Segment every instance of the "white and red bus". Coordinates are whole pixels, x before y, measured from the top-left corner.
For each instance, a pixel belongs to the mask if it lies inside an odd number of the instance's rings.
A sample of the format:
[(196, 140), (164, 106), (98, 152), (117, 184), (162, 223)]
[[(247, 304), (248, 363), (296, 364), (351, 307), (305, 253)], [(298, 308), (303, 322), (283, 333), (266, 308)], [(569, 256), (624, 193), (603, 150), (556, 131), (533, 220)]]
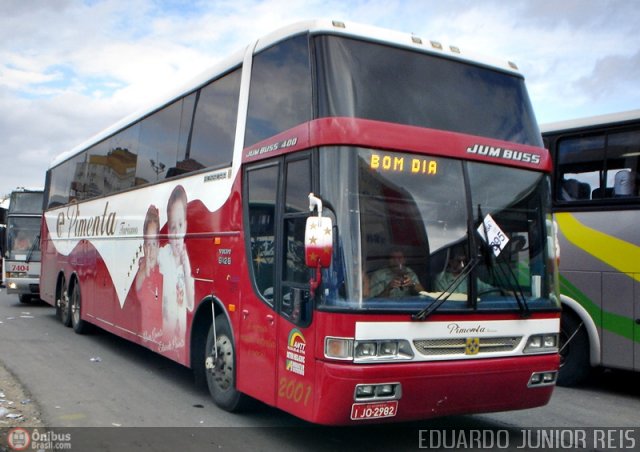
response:
[(197, 381), (206, 382), (217, 405), (229, 411), (240, 410), (251, 397), (317, 424), (338, 424), (419, 419), (444, 415), (530, 408), (546, 404), (552, 394), (559, 362), (557, 343), (560, 316), (555, 267), (555, 243), (550, 212), (550, 158), (544, 148), (522, 77), (514, 65), (473, 58), (462, 50), (412, 36), (343, 22), (316, 21), (293, 25), (257, 41), (158, 105), (123, 121), (54, 161), (47, 174), (41, 286), (42, 298), (56, 307), (63, 323), (82, 333), (92, 324), (151, 349), (194, 370)]
[(40, 248), (40, 229), (42, 221), (43, 207), (43, 189), (26, 189), (21, 187), (11, 192), (9, 206), (6, 218), (6, 227), (4, 253), (4, 275), (8, 294), (17, 294), (22, 303), (26, 303), (39, 295), (39, 282), (41, 253)]

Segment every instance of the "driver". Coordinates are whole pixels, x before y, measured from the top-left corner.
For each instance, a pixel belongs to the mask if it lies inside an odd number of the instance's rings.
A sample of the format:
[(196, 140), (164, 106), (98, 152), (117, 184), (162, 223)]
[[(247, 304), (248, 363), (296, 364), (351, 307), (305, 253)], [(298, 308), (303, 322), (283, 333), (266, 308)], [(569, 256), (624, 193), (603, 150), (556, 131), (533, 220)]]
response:
[[(466, 294), (468, 291), (468, 278), (466, 277), (459, 281), (455, 287), (450, 287), (453, 282), (464, 270), (467, 264), (467, 258), (462, 251), (457, 251), (452, 253), (449, 259), (445, 270), (436, 276), (434, 283), (435, 290), (441, 292), (448, 291), (452, 293), (459, 293)], [(493, 286), (478, 279), (477, 284), (479, 293), (495, 290)]]
[(389, 266), (378, 270), (373, 273), (368, 284), (368, 296), (375, 297), (390, 297), (394, 298), (412, 295), (415, 295), (424, 290), (415, 272), (410, 268), (406, 266), (406, 259), (402, 251), (398, 249), (394, 249), (389, 253)]

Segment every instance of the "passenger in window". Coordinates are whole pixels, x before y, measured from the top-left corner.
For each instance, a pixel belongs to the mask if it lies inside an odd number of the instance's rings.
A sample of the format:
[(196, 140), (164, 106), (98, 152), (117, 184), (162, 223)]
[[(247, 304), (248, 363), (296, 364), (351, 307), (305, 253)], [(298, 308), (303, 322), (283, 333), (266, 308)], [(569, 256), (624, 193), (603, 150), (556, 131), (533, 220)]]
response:
[[(415, 295), (424, 290), (415, 272), (406, 265), (406, 259), (402, 251), (398, 249), (393, 249), (389, 255), (388, 267), (377, 270), (372, 274), (368, 284), (364, 283), (364, 288), (365, 296), (374, 297), (389, 297), (394, 298), (406, 296)], [(369, 293), (367, 295), (367, 288)]]
[(30, 239), (27, 236), (24, 231), (20, 230), (15, 238), (13, 247), (14, 251), (28, 251), (31, 247), (32, 244)]
[[(467, 264), (467, 258), (463, 252), (459, 251), (452, 252), (449, 259), (445, 270), (436, 276), (434, 283), (434, 287), (436, 291), (441, 292), (460, 293), (464, 294), (468, 293), (468, 275), (454, 285), (452, 284), (463, 272)], [(477, 284), (479, 293), (495, 290), (494, 287), (478, 279)]]
[(160, 228), (159, 212), (156, 206), (150, 205), (147, 211), (143, 228), (143, 255), (139, 261), (139, 268), (135, 280), (135, 289), (141, 313), (141, 330), (145, 340), (159, 341), (162, 334), (162, 328), (163, 278), (158, 264), (159, 244), (158, 236)]
[(183, 187), (179, 184), (171, 194), (167, 206), (169, 244), (160, 249), (158, 259), (160, 270), (163, 276), (163, 302), (162, 306), (163, 318), (163, 337), (162, 341), (167, 351), (175, 350), (177, 358), (181, 359), (184, 351), (186, 334), (186, 325), (187, 311), (192, 312), (194, 307), (194, 279), (191, 272), (190, 262), (185, 244), (185, 237), (187, 229), (187, 197)]
[(635, 195), (635, 184), (634, 175), (632, 171), (628, 170), (621, 170), (616, 173), (614, 179), (614, 186), (613, 193), (615, 197), (629, 197)]

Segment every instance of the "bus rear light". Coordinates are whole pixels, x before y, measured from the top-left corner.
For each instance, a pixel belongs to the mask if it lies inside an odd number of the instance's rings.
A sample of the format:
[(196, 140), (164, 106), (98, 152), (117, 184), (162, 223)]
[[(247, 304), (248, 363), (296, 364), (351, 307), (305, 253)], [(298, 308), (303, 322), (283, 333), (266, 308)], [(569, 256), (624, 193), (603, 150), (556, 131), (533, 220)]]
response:
[(362, 384), (356, 385), (354, 396), (354, 400), (357, 402), (366, 401), (389, 400), (400, 399), (401, 395), (401, 383), (384, 383), (382, 384)]
[(557, 379), (557, 371), (546, 371), (544, 372), (534, 372), (531, 376), (527, 387), (536, 387), (554, 385)]

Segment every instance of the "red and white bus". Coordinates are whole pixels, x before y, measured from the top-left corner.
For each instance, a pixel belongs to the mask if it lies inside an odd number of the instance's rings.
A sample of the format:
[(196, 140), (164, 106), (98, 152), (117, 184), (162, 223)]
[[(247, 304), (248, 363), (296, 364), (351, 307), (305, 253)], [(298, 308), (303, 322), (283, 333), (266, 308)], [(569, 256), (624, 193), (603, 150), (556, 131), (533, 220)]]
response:
[(240, 410), (251, 397), (317, 424), (335, 424), (411, 420), (444, 415), (530, 408), (546, 404), (552, 394), (558, 366), (559, 307), (549, 189), (550, 160), (542, 141), (523, 80), (514, 64), (478, 59), (459, 49), (413, 36), (344, 22), (314, 21), (290, 26), (255, 42), (159, 105), (125, 120), (54, 161), (47, 174), (45, 219), (43, 223), (41, 297), (56, 307), (63, 323), (82, 333), (91, 324), (135, 342), (194, 369), (197, 381), (206, 382), (216, 403), (228, 411)]

